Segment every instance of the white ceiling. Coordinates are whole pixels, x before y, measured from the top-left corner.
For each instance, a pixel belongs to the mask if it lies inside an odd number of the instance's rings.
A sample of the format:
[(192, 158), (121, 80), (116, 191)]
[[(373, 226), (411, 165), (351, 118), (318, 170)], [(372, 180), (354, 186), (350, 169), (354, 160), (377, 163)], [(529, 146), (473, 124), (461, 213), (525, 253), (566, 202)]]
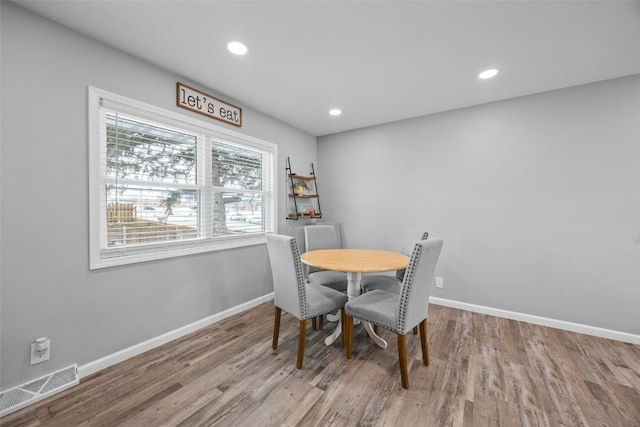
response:
[[(202, 85), (201, 90), (210, 87), (241, 107), (251, 107), (311, 134), (317, 136), (596, 81), (640, 73), (640, 1), (248, 1), (49, 1), (14, 1), (21, 6)], [(245, 57), (230, 56), (224, 45), (231, 39), (245, 41), (251, 51)], [(502, 73), (494, 80), (480, 81), (475, 75), (489, 67), (501, 67)], [(330, 117), (327, 110), (336, 107), (343, 110), (342, 116)]]

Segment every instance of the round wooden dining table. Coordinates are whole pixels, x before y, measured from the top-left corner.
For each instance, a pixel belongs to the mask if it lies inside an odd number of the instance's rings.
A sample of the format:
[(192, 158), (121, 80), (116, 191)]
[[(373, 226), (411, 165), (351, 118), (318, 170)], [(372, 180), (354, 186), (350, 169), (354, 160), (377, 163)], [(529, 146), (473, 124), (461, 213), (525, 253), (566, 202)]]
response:
[[(363, 273), (374, 273), (398, 270), (408, 266), (409, 257), (401, 253), (383, 250), (361, 249), (326, 249), (322, 250), (315, 250), (303, 253), (300, 258), (303, 263), (321, 269), (346, 272), (348, 281), (347, 294), (350, 300), (361, 294), (361, 281)], [(386, 349), (387, 343), (373, 331), (371, 324), (364, 322), (365, 330), (378, 346)], [(340, 319), (335, 331), (325, 339), (325, 344), (330, 345), (341, 335), (342, 329)]]

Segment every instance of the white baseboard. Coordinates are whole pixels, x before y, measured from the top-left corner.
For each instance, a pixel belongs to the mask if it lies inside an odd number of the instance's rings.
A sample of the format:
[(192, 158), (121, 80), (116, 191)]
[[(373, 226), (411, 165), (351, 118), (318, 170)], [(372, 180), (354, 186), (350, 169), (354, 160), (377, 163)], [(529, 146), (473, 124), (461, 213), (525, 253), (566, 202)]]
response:
[[(274, 295), (271, 293), (216, 314), (122, 350), (78, 367), (78, 374), (80, 379), (171, 341), (259, 305), (273, 299)], [(435, 297), (430, 297), (430, 303), (514, 320), (600, 337), (635, 344), (640, 344), (640, 335), (636, 335), (602, 328), (531, 315), (467, 303)]]
[(80, 379), (106, 368), (176, 339), (237, 314), (271, 300), (274, 298), (273, 292), (271, 293), (226, 310), (156, 337), (122, 350), (89, 363), (82, 365), (78, 367), (78, 373)]
[(559, 320), (494, 308), (435, 297), (430, 297), (430, 303), (478, 313), (530, 323), (554, 328), (569, 331), (635, 344), (640, 344), (640, 335), (638, 335), (581, 324)]

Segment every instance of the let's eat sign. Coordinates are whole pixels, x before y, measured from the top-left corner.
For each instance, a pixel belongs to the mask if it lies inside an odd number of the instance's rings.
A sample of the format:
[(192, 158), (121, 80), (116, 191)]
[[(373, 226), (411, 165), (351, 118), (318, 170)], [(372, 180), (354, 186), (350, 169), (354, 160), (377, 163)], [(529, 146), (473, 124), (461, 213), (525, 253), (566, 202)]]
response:
[(224, 122), (240, 127), (242, 126), (242, 109), (212, 96), (204, 93), (177, 81), (177, 106), (187, 109)]

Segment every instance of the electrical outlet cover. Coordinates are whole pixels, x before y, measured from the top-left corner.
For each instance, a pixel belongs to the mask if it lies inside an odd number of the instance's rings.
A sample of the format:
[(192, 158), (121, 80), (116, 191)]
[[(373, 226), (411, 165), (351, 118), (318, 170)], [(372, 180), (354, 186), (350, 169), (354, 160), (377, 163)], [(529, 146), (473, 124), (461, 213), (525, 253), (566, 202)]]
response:
[(46, 361), (50, 359), (50, 340), (45, 340), (46, 350), (43, 352), (38, 352), (37, 348), (38, 344), (33, 342), (31, 345), (31, 365), (33, 365)]

